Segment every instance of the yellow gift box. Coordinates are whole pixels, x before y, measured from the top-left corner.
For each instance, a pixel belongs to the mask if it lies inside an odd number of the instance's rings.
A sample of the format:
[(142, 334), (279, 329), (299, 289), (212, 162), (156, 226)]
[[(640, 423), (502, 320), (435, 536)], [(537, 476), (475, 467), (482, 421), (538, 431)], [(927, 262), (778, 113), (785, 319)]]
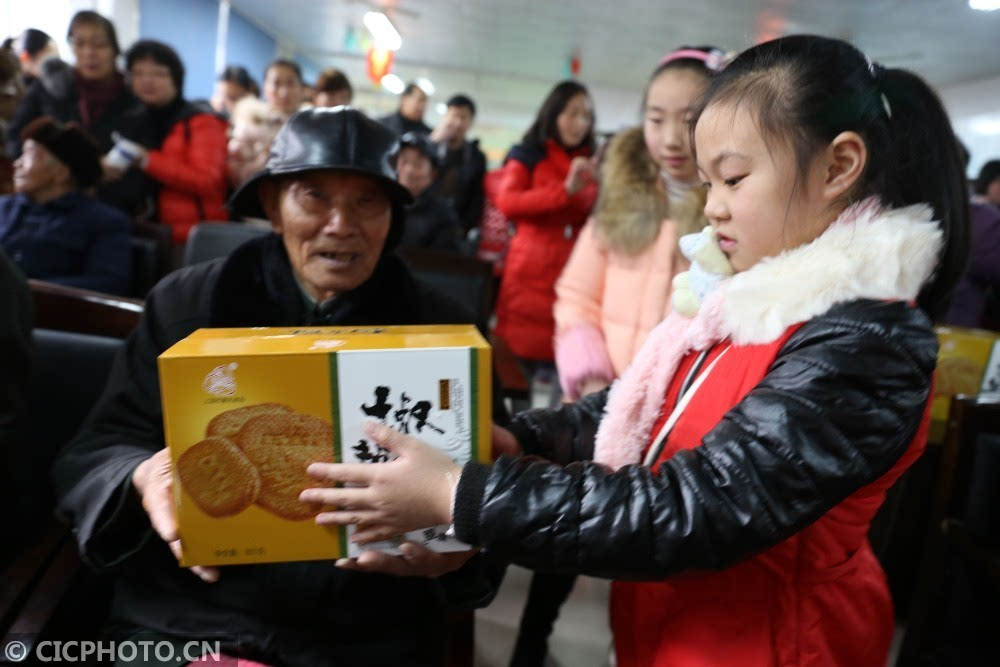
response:
[(932, 405), (932, 422), (930, 438), (931, 442), (943, 442), (952, 396), (959, 394), (977, 395), (980, 391), (992, 348), (1000, 336), (995, 332), (984, 330), (940, 326), (935, 328), (939, 341), (939, 348), (937, 370), (935, 380), (935, 396)]
[[(489, 460), (491, 416), (491, 348), (472, 325), (406, 326), (200, 329), (164, 352), (158, 360), (165, 437), (173, 465), (173, 488), (185, 566), (333, 559), (358, 553), (349, 542), (350, 529), (318, 526), (312, 519), (321, 508), (297, 501), (300, 490), (317, 484), (306, 476), (305, 467), (312, 461), (379, 463), (390, 457), (361, 431), (365, 420), (379, 420), (447, 452), (457, 462)], [(406, 538), (442, 552), (469, 548), (445, 534), (445, 527), (432, 527), (374, 547), (391, 552)]]

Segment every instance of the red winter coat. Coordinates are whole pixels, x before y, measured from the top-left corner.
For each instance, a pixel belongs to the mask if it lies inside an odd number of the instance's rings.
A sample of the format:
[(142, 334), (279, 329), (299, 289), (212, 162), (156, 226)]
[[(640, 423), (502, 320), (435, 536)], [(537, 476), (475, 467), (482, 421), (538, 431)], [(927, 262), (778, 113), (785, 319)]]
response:
[(150, 150), (145, 170), (159, 185), (157, 208), (160, 221), (171, 226), (174, 244), (185, 244), (192, 225), (202, 221), (226, 221), (230, 217), (224, 206), (227, 194), (226, 163), (227, 129), (226, 122), (211, 114), (198, 113), (176, 123), (158, 150)]
[(503, 181), (495, 202), (499, 210), (514, 222), (517, 230), (510, 244), (498, 299), (496, 333), (506, 339), (515, 355), (525, 359), (549, 361), (554, 360), (553, 341), (555, 327), (553, 308), (556, 296), (554, 286), (596, 199), (597, 187), (593, 181), (571, 197), (566, 191), (564, 184), (573, 157), (590, 155), (587, 149), (568, 152), (553, 140), (548, 140), (544, 158), (521, 146), (515, 147), (503, 170)]
[[(915, 439), (888, 472), (848, 497), (808, 527), (762, 553), (722, 571), (678, 576), (659, 582), (616, 581), (612, 584), (611, 613), (618, 663), (622, 667), (658, 666), (713, 667), (719, 666), (770, 667), (789, 665), (879, 667), (884, 664), (894, 630), (893, 608), (885, 576), (867, 540), (868, 529), (889, 488), (924, 450), (930, 422), (929, 399)], [(716, 345), (704, 361), (703, 370), (725, 351), (674, 426), (653, 469), (702, 441), (724, 416), (764, 379), (791, 335), (800, 328), (797, 324), (772, 343), (740, 346)], [(680, 387), (698, 356), (692, 352), (680, 364), (667, 391), (662, 412), (651, 432), (657, 434), (676, 404)]]

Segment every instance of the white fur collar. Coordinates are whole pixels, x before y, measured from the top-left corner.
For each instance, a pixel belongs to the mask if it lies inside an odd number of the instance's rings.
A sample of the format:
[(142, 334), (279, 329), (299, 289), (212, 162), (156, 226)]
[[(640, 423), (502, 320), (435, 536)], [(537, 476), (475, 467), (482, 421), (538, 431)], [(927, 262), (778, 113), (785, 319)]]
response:
[(810, 243), (764, 261), (720, 284), (703, 302), (693, 320), (674, 311), (652, 331), (632, 363), (613, 386), (595, 440), (595, 460), (616, 468), (640, 461), (641, 454), (650, 441), (652, 427), (663, 406), (664, 394), (683, 356), (691, 350), (703, 350), (729, 337), (737, 345), (764, 344), (776, 340), (791, 326), (814, 318), (839, 303), (864, 298), (880, 300), (913, 300), (935, 268), (943, 236), (926, 205), (917, 205), (895, 210), (882, 211), (876, 199), (870, 199), (849, 208), (822, 235)]
[(914, 300), (935, 269), (942, 241), (942, 233), (927, 205), (916, 205), (884, 211), (873, 198), (849, 208), (820, 236), (812, 242), (760, 262), (750, 269), (735, 276), (723, 285), (722, 332), (738, 344), (760, 344), (775, 340), (791, 325), (808, 320), (827, 311), (836, 304), (863, 298), (881, 300)]

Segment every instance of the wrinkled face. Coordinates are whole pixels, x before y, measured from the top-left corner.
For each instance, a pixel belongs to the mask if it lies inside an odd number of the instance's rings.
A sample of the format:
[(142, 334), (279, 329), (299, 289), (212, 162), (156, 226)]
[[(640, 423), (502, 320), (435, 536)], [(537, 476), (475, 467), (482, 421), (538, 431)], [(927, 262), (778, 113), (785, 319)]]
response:
[(342, 172), (326, 171), (291, 177), (279, 183), (263, 183), (260, 188), (261, 200), (276, 232), (281, 235), (292, 267), (299, 280), (314, 298), (320, 302), (358, 287), (372, 275), (388, 235), (391, 222), (391, 201), (383, 186), (374, 178)]
[(673, 179), (685, 182), (691, 182), (698, 178), (690, 145), (689, 117), (695, 101), (703, 93), (707, 80), (702, 76), (689, 70), (668, 70), (659, 75), (649, 86), (644, 113), (644, 135), (647, 148), (656, 163)]
[(556, 123), (560, 141), (566, 148), (573, 148), (579, 146), (584, 140), (592, 128), (594, 115), (591, 101), (588, 95), (581, 92), (570, 99), (558, 116)]
[(129, 71), (129, 81), (133, 94), (141, 101), (151, 107), (162, 107), (168, 104), (177, 97), (178, 92), (167, 66), (150, 59), (135, 61)]
[(288, 67), (279, 65), (270, 67), (267, 72), (264, 83), (264, 95), (269, 107), (287, 116), (295, 112), (302, 103), (303, 95), (303, 86), (294, 70)]
[(422, 120), (425, 113), (428, 97), (420, 88), (416, 88), (413, 92), (402, 97), (400, 103), (400, 112), (406, 119), (417, 121)]
[(446, 136), (448, 136), (453, 144), (458, 145), (465, 141), (466, 136), (474, 121), (474, 116), (472, 112), (468, 107), (462, 106), (449, 106), (442, 120), (445, 130)]
[(415, 198), (426, 190), (433, 182), (435, 175), (435, 171), (431, 160), (419, 150), (413, 147), (404, 147), (400, 151), (396, 161), (397, 179), (401, 185), (407, 188)]
[(14, 163), (14, 173), (13, 178), (15, 191), (30, 197), (65, 181), (69, 178), (68, 169), (48, 150), (42, 144), (30, 139), (24, 143), (22, 154)]
[(314, 104), (318, 107), (334, 107), (344, 105), (349, 105), (351, 102), (351, 93), (346, 88), (335, 92), (317, 92), (314, 97)]
[(236, 83), (228, 81), (217, 81), (215, 87), (211, 101), (211, 105), (216, 112), (230, 114), (238, 101), (249, 94), (249, 90)]
[(704, 213), (716, 231), (723, 251), (736, 271), (746, 271), (762, 259), (812, 241), (830, 225), (830, 217), (824, 214), (826, 204), (808, 193), (818, 193), (823, 187), (824, 173), (815, 160), (804, 178), (797, 179), (797, 169), (793, 152), (789, 147), (771, 142), (769, 147), (748, 113), (735, 111), (728, 105), (709, 105), (697, 122), (695, 136), (698, 169), (709, 191)]
[(70, 42), (76, 63), (76, 69), (84, 79), (97, 80), (108, 78), (113, 72), (115, 55), (111, 41), (103, 28), (97, 25), (84, 23), (76, 27), (70, 37)]

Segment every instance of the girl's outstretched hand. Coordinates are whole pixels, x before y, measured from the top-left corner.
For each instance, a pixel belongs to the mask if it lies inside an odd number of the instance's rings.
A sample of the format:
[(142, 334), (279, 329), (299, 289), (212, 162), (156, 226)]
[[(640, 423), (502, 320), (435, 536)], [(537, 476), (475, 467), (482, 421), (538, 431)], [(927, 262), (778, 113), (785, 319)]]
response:
[[(352, 541), (361, 544), (387, 539), (414, 530), (452, 522), (451, 511), (452, 496), (462, 469), (446, 455), (414, 437), (403, 434), (382, 424), (370, 422), (363, 427), (367, 436), (398, 457), (392, 461), (374, 464), (363, 463), (347, 464), (313, 463), (306, 469), (309, 475), (330, 486), (303, 490), (300, 500), (334, 507), (317, 515), (316, 522), (322, 525), (356, 525)], [(352, 487), (330, 488), (337, 483), (357, 485)]]

